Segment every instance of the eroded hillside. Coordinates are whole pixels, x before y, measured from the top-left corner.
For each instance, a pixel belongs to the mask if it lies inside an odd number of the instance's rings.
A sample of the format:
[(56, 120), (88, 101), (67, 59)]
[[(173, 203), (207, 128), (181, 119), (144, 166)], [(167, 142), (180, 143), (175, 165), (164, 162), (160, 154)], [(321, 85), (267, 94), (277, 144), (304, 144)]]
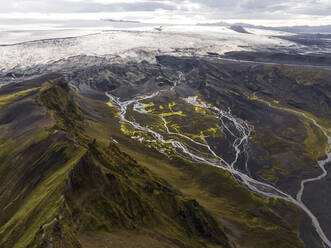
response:
[[(298, 238), (298, 226), (301, 214), (298, 208), (291, 204), (281, 200), (261, 197), (236, 182), (228, 172), (178, 155), (174, 150), (170, 149), (168, 153), (161, 153), (159, 148), (131, 138), (138, 133), (133, 134), (119, 118), (119, 112), (117, 106), (98, 93), (89, 98), (80, 95), (69, 86), (61, 75), (51, 74), (43, 77), (3, 87), (0, 91), (0, 178), (0, 205), (3, 210), (0, 215), (0, 247), (94, 247), (109, 243), (120, 246), (134, 247), (138, 244), (143, 247), (303, 247), (302, 242)], [(151, 104), (145, 103), (145, 110), (160, 116), (173, 123), (173, 131), (179, 126), (178, 132), (189, 133), (192, 140), (201, 141), (201, 137), (220, 138), (225, 134), (217, 130), (217, 124), (212, 112), (206, 112), (206, 116), (200, 117), (203, 110), (192, 108), (170, 93)], [(181, 125), (177, 116), (193, 114), (191, 118), (206, 118), (212, 127), (205, 131), (205, 127)], [(156, 118), (152, 116), (151, 120), (142, 118), (153, 126)], [(138, 118), (138, 114), (131, 118)]]

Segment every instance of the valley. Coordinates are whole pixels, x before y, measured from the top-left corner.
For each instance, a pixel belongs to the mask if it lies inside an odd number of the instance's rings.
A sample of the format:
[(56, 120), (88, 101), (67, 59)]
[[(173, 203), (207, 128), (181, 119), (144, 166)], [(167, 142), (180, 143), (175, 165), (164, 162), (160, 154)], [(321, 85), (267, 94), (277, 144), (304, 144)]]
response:
[[(226, 248), (289, 247), (331, 247), (331, 215), (328, 210), (331, 200), (329, 187), (331, 151), (331, 93), (328, 55), (303, 54), (304, 49), (313, 50), (310, 44), (287, 43), (278, 48), (280, 37), (265, 38), (255, 43), (255, 32), (230, 34), (236, 37), (220, 37), (233, 31), (222, 29), (207, 35), (207, 47), (201, 37), (201, 27), (183, 33), (182, 27), (166, 27), (164, 33), (129, 31), (112, 31), (67, 39), (43, 40), (0, 46), (0, 54), (7, 58), (0, 70), (0, 206), (3, 210), (0, 216), (0, 247), (97, 247), (111, 243), (116, 247), (135, 247), (136, 243), (144, 247), (222, 247)], [(180, 45), (164, 46), (156, 41), (172, 40), (176, 36)], [(116, 46), (124, 36), (132, 39), (130, 45)], [(102, 46), (96, 51), (92, 51), (96, 41)], [(22, 47), (28, 47), (30, 54), (24, 53)], [(239, 43), (229, 44), (234, 38)]]

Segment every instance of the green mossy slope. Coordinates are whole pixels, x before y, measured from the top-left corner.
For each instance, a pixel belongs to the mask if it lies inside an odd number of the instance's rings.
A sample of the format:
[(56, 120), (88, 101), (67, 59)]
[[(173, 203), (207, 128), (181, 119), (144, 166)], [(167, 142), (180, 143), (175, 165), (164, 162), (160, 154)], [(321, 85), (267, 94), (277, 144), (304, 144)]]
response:
[[(164, 237), (175, 247), (206, 247), (210, 245), (217, 245), (223, 247), (232, 247), (223, 230), (212, 216), (194, 200), (188, 199), (161, 179), (155, 176), (129, 156), (119, 150), (115, 144), (105, 145), (89, 137), (84, 130), (88, 125), (80, 106), (75, 102), (75, 94), (68, 86), (61, 76), (43, 83), (38, 94), (30, 96), (39, 106), (36, 110), (44, 113), (43, 118), (49, 120), (37, 133), (31, 131), (41, 124), (37, 121), (31, 126), (25, 126), (24, 132), (9, 139), (1, 139), (1, 147), (8, 147), (12, 149), (4, 149), (0, 154), (0, 190), (0, 247), (84, 247), (77, 237), (77, 233), (92, 232), (112, 232), (122, 230), (136, 230), (142, 228), (150, 229)], [(6, 123), (6, 129), (15, 123), (14, 118)], [(13, 104), (19, 104), (19, 100), (4, 107), (4, 112)], [(6, 135), (2, 132), (0, 138)]]

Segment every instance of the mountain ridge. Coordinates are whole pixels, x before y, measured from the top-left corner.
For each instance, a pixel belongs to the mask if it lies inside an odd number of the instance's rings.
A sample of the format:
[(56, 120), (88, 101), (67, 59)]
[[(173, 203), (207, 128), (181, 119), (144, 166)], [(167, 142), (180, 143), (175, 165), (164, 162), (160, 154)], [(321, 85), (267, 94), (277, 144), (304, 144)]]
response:
[[(113, 143), (107, 148), (82, 133), (84, 117), (73, 99), (74, 94), (62, 77), (56, 78), (41, 86), (37, 102), (47, 109), (47, 113), (56, 123), (37, 140), (33, 138), (32, 144), (15, 154), (16, 158), (24, 159), (25, 163), (20, 165), (22, 172), (16, 171), (17, 175), (23, 175), (22, 179), (16, 180), (16, 184), (29, 181), (29, 191), (13, 185), (13, 189), (17, 190), (18, 197), (12, 201), (13, 193), (6, 198), (1, 194), (2, 204), (9, 202), (15, 205), (7, 205), (1, 219), (2, 226), (0, 230), (0, 246), (11, 247), (47, 247), (51, 245), (55, 247), (81, 247), (80, 243), (76, 236), (77, 231), (110, 231), (114, 228), (136, 229), (141, 225), (146, 227), (150, 225), (161, 229), (169, 223), (173, 223), (173, 227), (177, 232), (171, 233), (169, 228), (165, 228), (165, 236), (174, 236), (174, 241), (176, 245), (187, 247), (200, 247), (204, 239), (211, 243), (216, 243), (226, 247), (231, 247), (225, 235), (213, 218), (195, 201), (185, 200), (179, 193), (175, 191), (141, 167), (127, 155), (123, 153)], [(40, 150), (35, 156), (29, 159), (31, 151)], [(84, 202), (84, 198), (86, 203), (77, 204), (76, 201)], [(102, 221), (108, 215), (110, 219)], [(134, 184), (128, 181), (130, 177)], [(1, 156), (2, 162), (5, 157)], [(31, 219), (32, 223), (28, 224)]]

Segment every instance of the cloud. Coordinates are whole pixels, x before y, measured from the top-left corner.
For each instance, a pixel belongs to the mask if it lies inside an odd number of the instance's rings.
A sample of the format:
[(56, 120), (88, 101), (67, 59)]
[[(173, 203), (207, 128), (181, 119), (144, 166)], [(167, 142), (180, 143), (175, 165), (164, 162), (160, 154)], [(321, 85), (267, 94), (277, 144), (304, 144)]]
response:
[(301, 20), (305, 19), (308, 24), (311, 19), (329, 19), (331, 15), (331, 0), (238, 0), (234, 1), (224, 0), (0, 0), (0, 18), (15, 13), (15, 16), (21, 14), (23, 18), (31, 17), (31, 13), (35, 13), (38, 16), (58, 16), (61, 14), (74, 17), (86, 15), (98, 19), (106, 13), (110, 16), (122, 16), (128, 19), (134, 19), (139, 17), (140, 20), (162, 20), (174, 22), (177, 20), (186, 20), (186, 22), (195, 22), (219, 20), (260, 20), (261, 24), (265, 20)]
[(217, 12), (235, 17), (235, 15), (240, 14), (249, 14), (253, 17), (262, 16), (266, 14), (279, 14), (279, 12), (289, 15), (301, 14), (310, 15), (331, 15), (331, 1), (327, 0), (242, 0), (238, 1), (214, 0), (192, 0), (192, 1), (200, 4), (211, 10), (217, 10)]
[(170, 2), (154, 1), (96, 1), (78, 0), (74, 1), (64, 0), (59, 0), (55, 1), (49, 0), (12, 0), (10, 1), (0, 0), (0, 12), (4, 13), (7, 12), (20, 12), (25, 13), (29, 12), (52, 13), (67, 13), (96, 12), (94, 13), (103, 12), (138, 11), (154, 11), (158, 9), (171, 10), (175, 10), (177, 6)]

